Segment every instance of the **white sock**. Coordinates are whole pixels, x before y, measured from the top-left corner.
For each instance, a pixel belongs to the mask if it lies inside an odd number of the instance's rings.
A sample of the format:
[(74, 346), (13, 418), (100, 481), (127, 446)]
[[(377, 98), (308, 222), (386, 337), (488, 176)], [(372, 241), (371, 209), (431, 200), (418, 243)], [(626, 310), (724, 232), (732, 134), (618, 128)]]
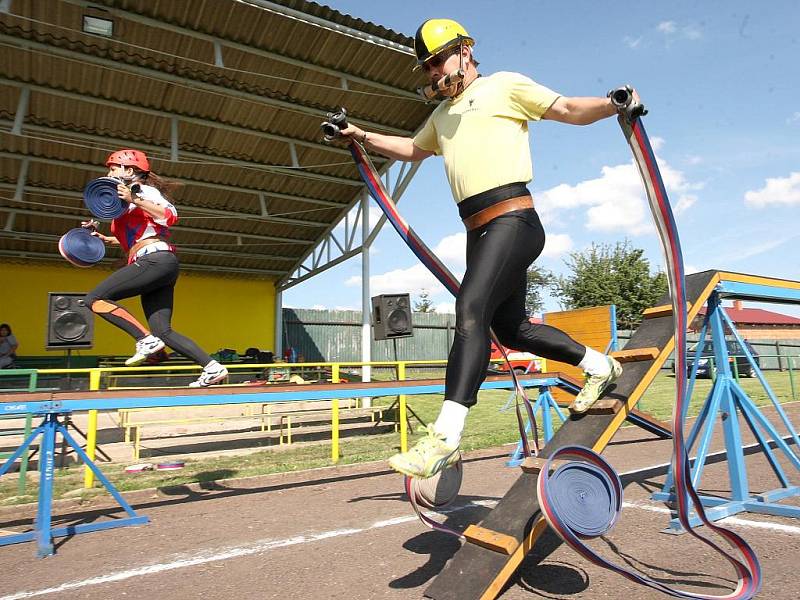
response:
[(222, 366), (216, 360), (212, 359), (208, 364), (204, 366), (204, 370), (209, 371), (216, 370)]
[(439, 415), (434, 425), (434, 431), (445, 436), (445, 440), (448, 445), (454, 447), (459, 446), (469, 408), (463, 405), (453, 401), (445, 400)]
[(609, 374), (610, 370), (609, 361), (605, 355), (589, 347), (586, 347), (586, 352), (579, 365), (584, 371), (590, 375), (596, 375), (605, 376)]

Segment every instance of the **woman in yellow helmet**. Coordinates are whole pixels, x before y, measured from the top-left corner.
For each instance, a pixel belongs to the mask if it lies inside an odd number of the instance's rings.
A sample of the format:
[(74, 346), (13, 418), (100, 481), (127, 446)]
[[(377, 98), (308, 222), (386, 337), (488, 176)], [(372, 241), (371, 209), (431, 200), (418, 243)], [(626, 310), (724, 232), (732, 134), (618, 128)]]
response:
[(576, 413), (584, 413), (622, 372), (617, 361), (581, 344), (553, 326), (531, 324), (525, 311), (526, 271), (544, 248), (545, 235), (527, 186), (533, 176), (527, 123), (547, 119), (578, 125), (589, 124), (616, 114), (616, 109), (607, 97), (564, 97), (518, 73), (502, 72), (480, 77), (473, 54), (474, 40), (458, 22), (448, 19), (430, 19), (420, 26), (414, 39), (418, 65), (432, 84), (445, 80), (438, 90), (443, 99), (414, 138), (378, 134), (350, 125), (341, 133), (361, 142), (366, 148), (397, 160), (419, 161), (434, 155), (442, 155), (448, 180), (467, 232), (467, 267), (456, 302), (456, 332), (447, 365), (445, 400), (437, 420), (429, 427), (428, 435), (407, 452), (391, 457), (392, 468), (412, 477), (429, 477), (459, 459), (459, 446), (468, 410), (477, 400), (477, 392), (486, 375), (489, 355), (488, 339), (490, 326), (505, 346), (581, 367), (588, 374), (585, 385), (569, 409)]

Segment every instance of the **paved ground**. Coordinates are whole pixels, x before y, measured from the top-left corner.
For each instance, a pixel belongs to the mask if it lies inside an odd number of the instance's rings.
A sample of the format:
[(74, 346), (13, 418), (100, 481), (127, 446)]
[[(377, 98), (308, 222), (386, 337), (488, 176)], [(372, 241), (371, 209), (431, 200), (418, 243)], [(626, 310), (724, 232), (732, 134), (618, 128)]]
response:
[[(426, 587), (461, 545), (457, 539), (425, 529), (414, 517), (402, 494), (401, 479), (379, 463), (217, 483), (204, 487), (185, 487), (162, 492), (138, 492), (128, 497), (138, 511), (153, 519), (150, 525), (84, 534), (58, 541), (57, 555), (37, 560), (33, 543), (0, 547), (0, 600), (43, 596), (64, 599), (145, 598), (149, 599), (230, 598), (244, 599), (285, 598), (421, 598)], [(662, 504), (649, 501), (649, 493), (658, 488), (666, 469), (656, 468), (626, 478), (626, 504), (621, 521), (607, 537), (594, 543), (603, 553), (671, 584), (723, 595), (732, 588), (733, 569), (705, 546), (689, 537), (660, 534), (669, 519)], [(656, 593), (589, 564), (548, 536), (526, 560), (502, 597), (506, 600), (542, 598), (623, 598), (633, 600), (657, 597)], [(760, 598), (795, 599), (800, 582), (796, 557), (800, 556), (800, 521), (743, 513), (727, 522), (754, 546), (763, 564), (766, 582)], [(509, 447), (472, 455), (466, 463), (462, 494), (447, 520), (458, 527), (480, 520), (516, 478), (517, 470), (503, 466)], [(604, 454), (621, 473), (668, 462), (670, 445), (636, 429), (624, 429)], [(757, 493), (778, 485), (761, 454), (748, 456), (749, 487)], [(62, 522), (83, 522), (120, 514), (63, 503), (56, 508)], [(702, 479), (704, 489), (723, 493), (728, 487), (726, 461), (709, 465)], [(30, 523), (31, 509), (0, 509), (0, 527), (18, 531)], [(791, 405), (794, 422), (800, 422), (800, 406)], [(791, 483), (800, 485), (797, 469), (792, 470)]]

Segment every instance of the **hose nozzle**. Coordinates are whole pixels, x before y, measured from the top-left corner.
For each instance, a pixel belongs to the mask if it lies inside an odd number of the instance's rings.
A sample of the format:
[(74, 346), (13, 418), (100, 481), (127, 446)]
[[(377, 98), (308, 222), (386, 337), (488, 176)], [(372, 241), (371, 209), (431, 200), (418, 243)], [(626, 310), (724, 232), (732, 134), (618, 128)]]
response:
[(607, 95), (611, 100), (612, 103), (620, 114), (628, 123), (632, 123), (636, 119), (647, 114), (647, 110), (642, 103), (633, 101), (633, 88), (629, 85), (610, 90)]
[(340, 131), (348, 126), (346, 109), (343, 107), (336, 112), (326, 114), (327, 121), (323, 122), (321, 125), (322, 132), (325, 140), (330, 142), (340, 136)]

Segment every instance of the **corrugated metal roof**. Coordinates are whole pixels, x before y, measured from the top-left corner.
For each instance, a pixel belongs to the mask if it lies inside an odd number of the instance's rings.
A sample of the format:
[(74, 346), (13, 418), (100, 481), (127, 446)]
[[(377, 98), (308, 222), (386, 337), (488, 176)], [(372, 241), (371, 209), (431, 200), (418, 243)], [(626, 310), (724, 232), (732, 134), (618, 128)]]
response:
[[(345, 105), (353, 121), (376, 131), (408, 135), (419, 128), (432, 109), (414, 96), (419, 77), (412, 73), (412, 38), (310, 1), (299, 0), (121, 0), (41, 2), (11, 1), (9, 13), (0, 13), (0, 260), (25, 255), (61, 261), (54, 241), (88, 215), (79, 195), (87, 181), (105, 173), (104, 161), (109, 152), (124, 146), (146, 150), (156, 173), (184, 184), (174, 195), (181, 219), (173, 234), (186, 268), (217, 268), (251, 276), (283, 277), (354, 204), (363, 186), (345, 148), (322, 142), (318, 127), (326, 112)], [(86, 15), (113, 21), (113, 38), (83, 33), (82, 24)], [(292, 145), (300, 168), (292, 165)], [(269, 214), (262, 215), (262, 198)]]

